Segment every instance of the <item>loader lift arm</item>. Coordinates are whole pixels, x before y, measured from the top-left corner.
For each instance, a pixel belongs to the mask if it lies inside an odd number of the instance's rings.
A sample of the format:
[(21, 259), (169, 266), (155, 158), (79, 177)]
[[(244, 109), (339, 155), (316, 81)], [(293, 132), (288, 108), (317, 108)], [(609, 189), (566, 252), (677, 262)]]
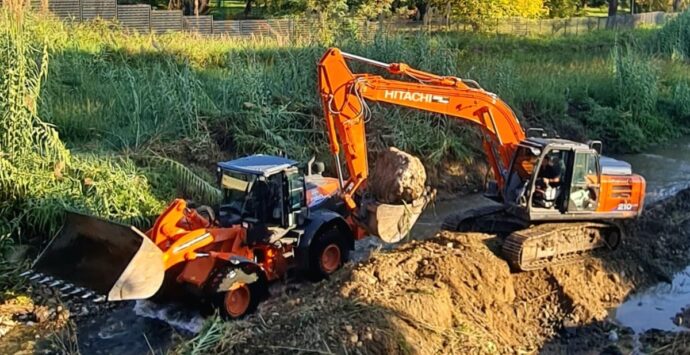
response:
[[(326, 120), (331, 152), (335, 158), (344, 199), (351, 210), (357, 207), (353, 197), (358, 190), (363, 187), (368, 176), (367, 151), (365, 131), (365, 124), (368, 119), (369, 111), (366, 101), (382, 102), (439, 114), (469, 121), (479, 125), (484, 136), (483, 148), (491, 165), (499, 187), (505, 186), (508, 168), (517, 145), (525, 138), (525, 134), (516, 116), (508, 105), (494, 94), (484, 90), (474, 81), (447, 76), (441, 76), (414, 69), (403, 63), (384, 63), (343, 52), (336, 48), (332, 48), (327, 51), (318, 64), (319, 89)], [(352, 73), (346, 60), (354, 61), (387, 70), (391, 74), (405, 76), (417, 82), (386, 79), (379, 75)], [(349, 175), (346, 182), (343, 177), (339, 155), (342, 146)]]

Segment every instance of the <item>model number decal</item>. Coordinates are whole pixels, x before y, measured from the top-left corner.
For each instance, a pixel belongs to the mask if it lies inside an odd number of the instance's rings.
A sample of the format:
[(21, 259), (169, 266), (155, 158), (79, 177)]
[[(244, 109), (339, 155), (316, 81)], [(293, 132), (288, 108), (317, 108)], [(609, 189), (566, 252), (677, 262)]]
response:
[(637, 206), (630, 203), (619, 203), (616, 209), (618, 211), (632, 211)]

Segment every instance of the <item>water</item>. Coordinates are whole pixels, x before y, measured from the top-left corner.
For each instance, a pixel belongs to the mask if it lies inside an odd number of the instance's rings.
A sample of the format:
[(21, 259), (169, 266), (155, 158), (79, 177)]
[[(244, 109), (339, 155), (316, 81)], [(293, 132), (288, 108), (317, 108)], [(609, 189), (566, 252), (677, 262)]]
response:
[(641, 333), (651, 329), (658, 329), (668, 331), (678, 331), (687, 330), (689, 329), (677, 326), (673, 322), (675, 315), (690, 304), (690, 266), (674, 276), (672, 284), (662, 283), (633, 296), (617, 308), (615, 314), (616, 320), (626, 326), (630, 327), (637, 333)]
[(633, 171), (645, 177), (647, 183), (646, 196), (646, 203), (654, 202), (664, 198), (672, 196), (681, 190), (690, 186), (690, 153), (690, 138), (685, 138), (671, 142), (663, 147), (653, 148), (645, 153), (615, 156), (618, 159), (624, 160), (632, 164)]
[(173, 344), (173, 334), (188, 336), (200, 332), (204, 320), (197, 311), (172, 304), (161, 305), (148, 301), (136, 301), (110, 312), (90, 318), (79, 323), (77, 329), (79, 347), (82, 353), (95, 354), (126, 354), (165, 353)]
[[(676, 331), (689, 330), (673, 324), (673, 317), (683, 309), (690, 306), (690, 266), (684, 270), (674, 275), (672, 284), (662, 283), (634, 295), (615, 310), (614, 317), (620, 323), (633, 329), (637, 334), (650, 329), (658, 329), (668, 331)], [(660, 148), (652, 149), (646, 153), (633, 155), (625, 155), (617, 157), (631, 163), (634, 171), (644, 176), (647, 182), (646, 204), (674, 195), (683, 189), (690, 187), (690, 142), (690, 138), (683, 138)]]

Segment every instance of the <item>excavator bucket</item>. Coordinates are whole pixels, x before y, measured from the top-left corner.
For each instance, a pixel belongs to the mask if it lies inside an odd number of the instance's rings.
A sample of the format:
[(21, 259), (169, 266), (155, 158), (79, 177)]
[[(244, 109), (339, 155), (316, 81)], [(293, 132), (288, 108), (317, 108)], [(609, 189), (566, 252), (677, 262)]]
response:
[(55, 285), (63, 285), (65, 289), (88, 290), (106, 296), (107, 301), (143, 299), (153, 296), (162, 285), (165, 273), (162, 251), (145, 235), (134, 227), (111, 222), (95, 217), (72, 212), (68, 212), (65, 223), (59, 233), (34, 263), (33, 269), (39, 276)]
[(365, 207), (367, 211), (366, 229), (372, 234), (377, 236), (387, 243), (396, 243), (403, 239), (410, 231), (429, 202), (433, 200), (435, 193), (423, 196), (409, 204), (386, 204), (374, 201), (367, 203)]

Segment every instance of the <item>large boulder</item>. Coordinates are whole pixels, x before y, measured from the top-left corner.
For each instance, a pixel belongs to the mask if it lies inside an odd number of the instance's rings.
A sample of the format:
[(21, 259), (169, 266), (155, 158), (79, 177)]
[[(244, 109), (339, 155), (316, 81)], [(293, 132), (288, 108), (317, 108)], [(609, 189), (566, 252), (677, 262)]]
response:
[(372, 171), (368, 179), (367, 191), (379, 202), (387, 204), (396, 204), (411, 203), (425, 195), (426, 171), (421, 161), (416, 157), (393, 147), (379, 153)]

